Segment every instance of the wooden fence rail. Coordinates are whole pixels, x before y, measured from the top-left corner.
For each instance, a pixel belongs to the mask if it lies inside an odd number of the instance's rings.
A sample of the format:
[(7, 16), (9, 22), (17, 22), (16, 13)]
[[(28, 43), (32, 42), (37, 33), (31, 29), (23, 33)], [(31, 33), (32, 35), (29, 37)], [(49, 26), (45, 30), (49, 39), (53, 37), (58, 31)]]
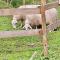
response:
[(23, 30), (11, 31), (0, 31), (0, 38), (4, 38), (13, 37), (21, 36), (19, 37), (24, 36), (29, 36), (36, 35), (40, 35), (41, 34), (42, 36), (42, 30), (38, 29), (39, 30), (34, 29), (36, 30), (32, 29), (34, 30)]
[[(42, 29), (34, 29), (30, 30), (26, 31), (28, 30), (17, 30), (13, 31), (15, 30), (11, 31), (0, 31), (0, 38), (4, 38), (13, 37), (21, 36), (19, 37), (24, 36), (30, 36), (34, 35), (32, 36), (37, 35), (42, 35), (43, 33), (42, 34)], [(58, 27), (60, 27), (60, 20), (56, 20), (58, 21), (54, 22), (54, 24), (48, 25), (47, 28), (47, 32), (52, 31)]]
[[(4, 9), (0, 9), (0, 16), (13, 15), (15, 15), (24, 14), (22, 15), (26, 14), (24, 15), (29, 14), (40, 14), (41, 12), (40, 13), (41, 9), (41, 6), (38, 7), (40, 8), (23, 8), (19, 9), (21, 8), (16, 8)], [(56, 7), (58, 7), (59, 3), (58, 5), (58, 1), (55, 2), (46, 4), (45, 5), (46, 10), (49, 9)]]

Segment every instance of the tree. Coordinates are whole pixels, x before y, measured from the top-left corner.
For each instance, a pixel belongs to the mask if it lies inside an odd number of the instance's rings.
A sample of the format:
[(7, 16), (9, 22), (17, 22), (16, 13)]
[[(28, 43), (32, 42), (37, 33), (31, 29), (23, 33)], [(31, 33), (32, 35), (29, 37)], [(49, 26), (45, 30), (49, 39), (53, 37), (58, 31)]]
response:
[(12, 0), (12, 2), (11, 3), (13, 7), (17, 7), (23, 4), (22, 2), (24, 1), (21, 0)]

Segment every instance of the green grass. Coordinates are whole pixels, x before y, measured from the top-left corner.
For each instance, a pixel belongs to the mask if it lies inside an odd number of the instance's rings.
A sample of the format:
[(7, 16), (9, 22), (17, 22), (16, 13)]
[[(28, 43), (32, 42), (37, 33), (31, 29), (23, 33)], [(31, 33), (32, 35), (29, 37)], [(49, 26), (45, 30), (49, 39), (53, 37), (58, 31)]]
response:
[(3, 31), (1, 30), (5, 31), (12, 30), (13, 29), (11, 23), (12, 18), (10, 17), (4, 16), (6, 17), (0, 17), (0, 31)]
[[(1, 44), (0, 42), (0, 60), (29, 60), (29, 59), (32, 55), (34, 52), (35, 51), (37, 51), (37, 55), (35, 56), (34, 60), (44, 60), (42, 59), (47, 60), (43, 58), (45, 57), (42, 55), (41, 54), (43, 50), (42, 39), (37, 36), (29, 36), (27, 37), (20, 37), (6, 38), (5, 39), (1, 38), (0, 40)], [(48, 49), (49, 53), (48, 58), (49, 56), (49, 60), (60, 60), (60, 31), (56, 31), (58, 32), (52, 32), (48, 34), (48, 40), (49, 48)]]
[(2, 60), (5, 58), (5, 59), (12, 60), (18, 60), (19, 59), (28, 60), (31, 56), (34, 51), (39, 51), (39, 53), (42, 49), (41, 50), (42, 46), (40, 43), (41, 43), (41, 39), (40, 41), (39, 37), (33, 36), (29, 37), (18, 37), (12, 38), (0, 39), (0, 43), (1, 41), (0, 46), (1, 50), (0, 48), (0, 53), (1, 55), (2, 53), (2, 57), (0, 54), (0, 59), (1, 58), (0, 60)]
[(8, 3), (8, 5), (3, 1), (0, 0), (0, 9), (5, 8), (11, 8), (12, 6), (13, 5), (9, 5)]
[[(13, 29), (11, 23), (12, 17), (10, 16), (3, 16), (5, 17), (1, 16), (0, 17), (0, 31), (5, 31), (12, 30)], [(3, 1), (0, 0), (0, 9), (5, 8), (11, 8), (12, 6), (8, 4), (8, 5)]]
[[(12, 19), (12, 16), (0, 16), (0, 31), (5, 31), (14, 30), (11, 23)], [(20, 27), (21, 22), (20, 20), (17, 24), (17, 29), (15, 30), (17, 30), (21, 29), (21, 25)]]
[(48, 38), (49, 42), (49, 52), (50, 60), (60, 60), (60, 31), (56, 31), (58, 32), (53, 32), (49, 34), (49, 40)]

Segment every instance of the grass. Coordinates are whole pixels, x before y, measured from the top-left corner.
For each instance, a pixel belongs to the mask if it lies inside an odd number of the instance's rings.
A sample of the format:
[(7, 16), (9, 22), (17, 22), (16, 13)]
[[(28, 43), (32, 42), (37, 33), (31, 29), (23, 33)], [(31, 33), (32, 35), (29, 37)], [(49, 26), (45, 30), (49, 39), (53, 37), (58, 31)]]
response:
[(8, 5), (3, 1), (0, 0), (0, 9), (5, 8), (11, 8), (12, 6), (13, 5), (9, 5), (8, 3)]
[[(60, 48), (60, 44), (59, 46), (60, 42), (60, 36), (59, 38), (60, 34), (60, 31), (56, 31), (58, 32), (52, 32), (51, 35), (49, 33), (50, 37), (49, 40), (49, 44), (50, 48), (49, 46), (49, 52), (50, 60), (60, 60), (60, 50), (59, 52)], [(51, 40), (50, 41), (50, 39), (51, 39)]]
[(11, 17), (3, 16), (5, 17), (0, 17), (0, 31), (3, 31), (1, 30), (5, 31), (12, 30), (12, 27), (11, 22), (12, 18)]
[(0, 45), (0, 49), (1, 47), (0, 52), (2, 55), (2, 57), (0, 54), (1, 59), (0, 60), (5, 59), (3, 58), (7, 59), (6, 58), (9, 60), (18, 60), (19, 59), (28, 60), (31, 56), (34, 51), (38, 51), (41, 50), (42, 45), (38, 42), (40, 42), (42, 41), (38, 38), (40, 37), (32, 36), (30, 37), (16, 37), (12, 38), (0, 39), (1, 44)]
[[(29, 59), (32, 55), (34, 52), (35, 51), (37, 51), (37, 54), (35, 58), (33, 59), (36, 60), (47, 60), (43, 58), (45, 57), (42, 55), (41, 54), (42, 50), (43, 52), (42, 39), (40, 37), (36, 36), (29, 36), (27, 37), (20, 37), (6, 38), (5, 39), (1, 38), (0, 40), (1, 44), (0, 42), (0, 60), (29, 60)], [(60, 31), (56, 31), (58, 32), (54, 32), (48, 33), (49, 49), (48, 47), (49, 54), (48, 56), (49, 58), (49, 60), (60, 60)]]

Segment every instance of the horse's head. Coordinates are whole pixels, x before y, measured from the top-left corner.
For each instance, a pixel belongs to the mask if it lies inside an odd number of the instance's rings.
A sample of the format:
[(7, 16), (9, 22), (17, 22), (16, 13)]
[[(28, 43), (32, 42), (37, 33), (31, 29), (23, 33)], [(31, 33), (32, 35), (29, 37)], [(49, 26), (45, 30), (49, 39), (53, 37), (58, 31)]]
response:
[(13, 28), (17, 29), (16, 28), (17, 21), (16, 18), (13, 18), (12, 23), (11, 21)]

